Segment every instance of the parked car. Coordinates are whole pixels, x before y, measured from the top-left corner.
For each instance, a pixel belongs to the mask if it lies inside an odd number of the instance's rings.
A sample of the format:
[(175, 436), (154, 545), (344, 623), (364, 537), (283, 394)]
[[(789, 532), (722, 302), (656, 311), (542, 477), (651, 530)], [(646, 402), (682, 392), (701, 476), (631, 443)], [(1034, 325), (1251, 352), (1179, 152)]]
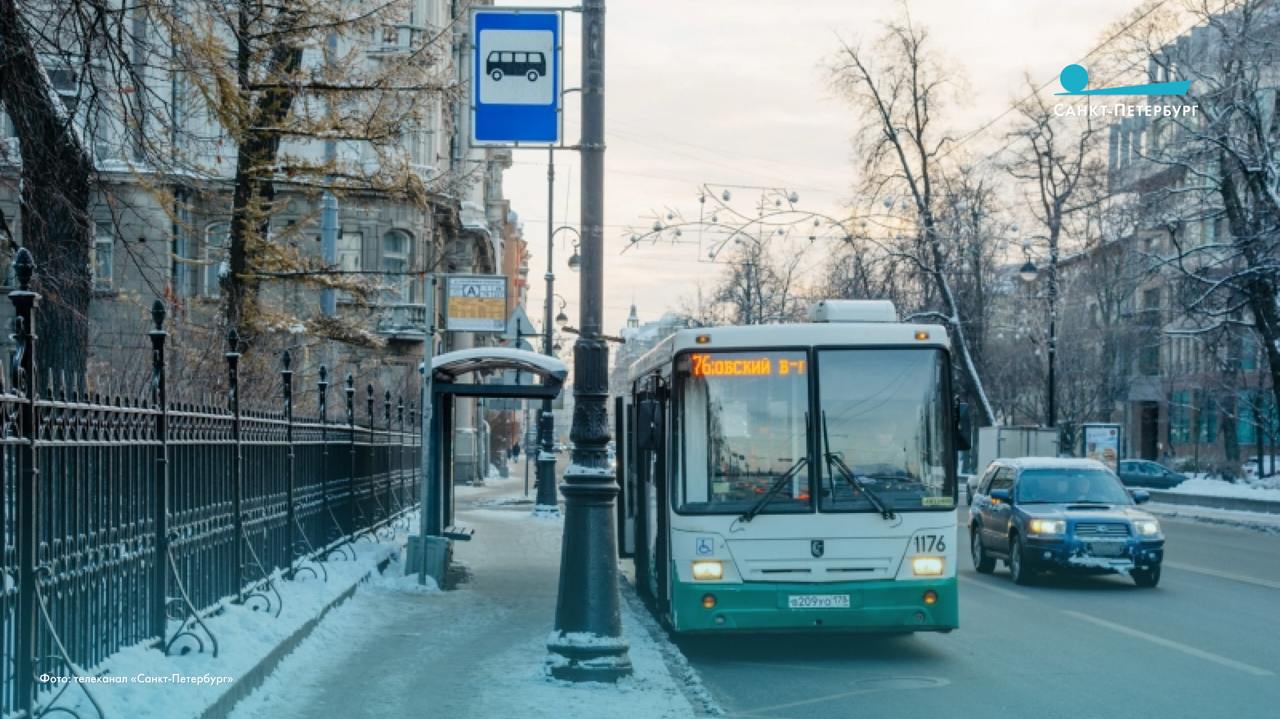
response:
[(1176, 486), (1187, 479), (1186, 476), (1170, 470), (1155, 462), (1144, 460), (1131, 459), (1133, 460), (1122, 460), (1119, 464), (1119, 478), (1125, 486), (1144, 487), (1159, 489), (1168, 489)]
[(997, 558), (1005, 561), (1016, 584), (1031, 584), (1041, 572), (1126, 573), (1141, 587), (1155, 587), (1159, 582), (1165, 540), (1156, 518), (1134, 506), (1148, 500), (1149, 494), (1143, 489), (1126, 490), (1115, 475), (1102, 463), (1089, 459), (1023, 458), (995, 460), (984, 475), (970, 504), (969, 519), (971, 550), (974, 566), (980, 573), (992, 573)]

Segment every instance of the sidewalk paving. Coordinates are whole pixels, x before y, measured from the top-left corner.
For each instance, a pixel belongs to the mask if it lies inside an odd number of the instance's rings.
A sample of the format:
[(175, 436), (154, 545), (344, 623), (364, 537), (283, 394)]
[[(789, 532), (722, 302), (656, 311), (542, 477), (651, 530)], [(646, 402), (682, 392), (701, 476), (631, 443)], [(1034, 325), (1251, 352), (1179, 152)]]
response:
[(558, 580), (562, 519), (532, 517), (532, 503), (522, 503), (523, 476), (514, 474), (507, 480), (489, 480), (484, 487), (459, 488), (458, 522), (476, 528), (474, 541), (455, 543), (455, 560), (468, 565), (473, 578), (454, 592), (426, 591), (397, 563), (329, 615), (263, 686), (231, 712), (236, 719), (333, 716), (338, 717), (546, 718), (607, 717), (681, 718), (699, 716), (688, 696), (698, 696), (697, 678), (675, 679), (663, 655), (676, 651), (624, 601), (622, 621), (636, 675), (615, 685), (576, 685), (549, 680), (544, 671), (545, 645), (553, 624)]

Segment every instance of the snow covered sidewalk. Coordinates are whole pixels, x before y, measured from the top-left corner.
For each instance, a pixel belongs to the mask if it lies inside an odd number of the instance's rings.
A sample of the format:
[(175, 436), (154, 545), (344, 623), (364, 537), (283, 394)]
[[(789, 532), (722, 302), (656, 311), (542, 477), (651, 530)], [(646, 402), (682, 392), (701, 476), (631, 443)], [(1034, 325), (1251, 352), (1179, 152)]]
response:
[[(196, 651), (196, 640), (179, 639), (172, 657), (152, 647), (149, 641), (125, 648), (107, 658), (85, 678), (88, 695), (71, 678), (46, 676), (42, 681), (66, 683), (54, 708), (87, 717), (100, 716), (90, 702), (95, 702), (107, 719), (167, 719), (225, 715), (231, 697), (240, 695), (260, 677), (259, 672), (270, 666), (273, 653), (295, 641), (332, 606), (370, 576), (378, 577), (377, 566), (396, 556), (407, 535), (403, 530), (378, 542), (361, 539), (336, 553), (322, 567), (305, 561), (293, 581), (283, 580), (278, 571), (273, 575), (276, 590), (264, 593), (272, 602), (264, 612), (258, 600), (241, 605), (224, 600), (221, 612), (204, 620), (217, 642), (217, 657), (208, 636), (197, 629), (204, 651)], [(416, 515), (410, 516), (407, 526), (416, 526)], [(170, 637), (177, 629), (177, 622), (170, 622)]]
[(507, 717), (535, 718), (630, 717), (683, 719), (700, 715), (688, 698), (690, 680), (674, 678), (663, 655), (675, 650), (654, 635), (627, 602), (623, 602), (623, 623), (636, 675), (615, 685), (576, 685), (552, 681), (544, 674), (545, 644), (553, 624), (558, 578), (562, 520), (532, 517), (529, 505), (503, 505), (502, 496), (519, 492), (520, 479), (512, 477), (471, 493), (456, 515), (459, 522), (477, 529), (474, 541), (455, 544), (455, 559), (470, 566), (473, 578), (452, 592), (425, 592), (395, 564), (345, 604), (335, 609), (259, 690), (238, 705), (231, 716), (241, 719), (269, 716), (278, 719), (326, 716), (350, 718), (448, 717), (452, 719)]

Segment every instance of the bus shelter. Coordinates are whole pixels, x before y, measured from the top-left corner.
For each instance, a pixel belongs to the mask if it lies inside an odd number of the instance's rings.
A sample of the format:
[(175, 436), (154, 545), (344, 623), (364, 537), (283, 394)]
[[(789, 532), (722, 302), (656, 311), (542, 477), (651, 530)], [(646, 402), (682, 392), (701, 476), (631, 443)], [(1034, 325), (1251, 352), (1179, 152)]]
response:
[[(454, 528), (454, 497), (452, 449), (454, 403), (458, 397), (509, 399), (555, 399), (561, 391), (567, 374), (566, 364), (557, 358), (522, 349), (498, 347), (485, 347), (453, 351), (432, 358), (432, 375), (430, 383), (431, 411), (424, 479), (424, 512), (423, 530), (428, 538), (469, 539), (471, 534)], [(538, 384), (520, 382), (522, 375), (538, 379)], [(499, 382), (482, 382), (485, 376), (496, 376), (504, 380)]]

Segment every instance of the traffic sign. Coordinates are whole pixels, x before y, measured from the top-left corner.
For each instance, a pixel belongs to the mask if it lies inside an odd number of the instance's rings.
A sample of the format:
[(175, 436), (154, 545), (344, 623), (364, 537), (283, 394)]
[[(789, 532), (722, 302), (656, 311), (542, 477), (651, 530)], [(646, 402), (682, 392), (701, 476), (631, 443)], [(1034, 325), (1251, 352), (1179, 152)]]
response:
[(464, 275), (452, 274), (445, 276), (445, 327), (446, 331), (503, 332), (506, 326), (506, 300), (507, 278), (502, 275)]
[(536, 330), (525, 312), (523, 305), (517, 305), (509, 318), (508, 318), (505, 330), (501, 337), (503, 340), (515, 340), (519, 338), (534, 336), (536, 335)]
[(562, 16), (560, 11), (486, 7), (472, 10), (472, 72), (471, 77), (472, 145), (557, 144), (561, 139), (562, 57), (561, 36)]

